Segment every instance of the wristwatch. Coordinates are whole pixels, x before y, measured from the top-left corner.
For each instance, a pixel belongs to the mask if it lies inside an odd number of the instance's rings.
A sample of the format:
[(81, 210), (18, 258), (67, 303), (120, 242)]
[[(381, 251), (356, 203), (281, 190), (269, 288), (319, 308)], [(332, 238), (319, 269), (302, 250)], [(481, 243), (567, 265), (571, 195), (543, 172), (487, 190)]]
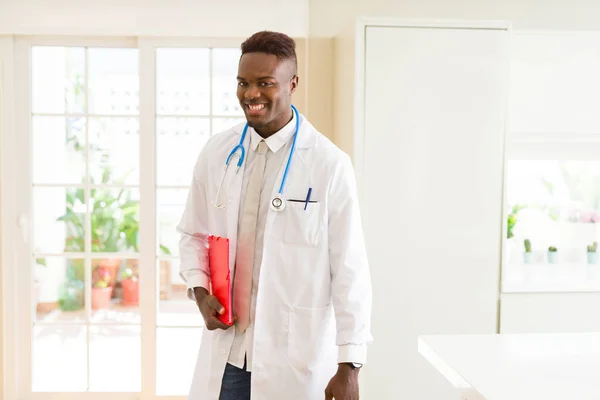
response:
[(349, 365), (352, 369), (358, 369), (362, 367), (363, 365), (364, 364), (353, 362), (347, 362), (343, 364), (345, 364)]

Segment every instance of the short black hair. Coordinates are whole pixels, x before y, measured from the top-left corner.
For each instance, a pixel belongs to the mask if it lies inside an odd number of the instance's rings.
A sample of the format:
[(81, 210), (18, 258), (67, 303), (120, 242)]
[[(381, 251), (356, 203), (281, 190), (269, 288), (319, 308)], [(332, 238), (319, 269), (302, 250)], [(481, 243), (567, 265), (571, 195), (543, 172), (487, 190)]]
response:
[(260, 31), (247, 38), (241, 45), (242, 56), (247, 53), (260, 52), (277, 56), (281, 60), (293, 60), (296, 70), (297, 68), (296, 43), (292, 38), (285, 34), (271, 31)]

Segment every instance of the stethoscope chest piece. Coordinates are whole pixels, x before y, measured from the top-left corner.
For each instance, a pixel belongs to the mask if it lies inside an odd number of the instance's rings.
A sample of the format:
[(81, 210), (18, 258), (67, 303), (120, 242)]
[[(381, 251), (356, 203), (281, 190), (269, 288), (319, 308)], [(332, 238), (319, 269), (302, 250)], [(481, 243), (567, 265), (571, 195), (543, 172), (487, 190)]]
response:
[(278, 211), (277, 212), (284, 210), (282, 209), (285, 209), (285, 202), (281, 197), (277, 196), (275, 196), (272, 200), (270, 204), (270, 208), (274, 211)]

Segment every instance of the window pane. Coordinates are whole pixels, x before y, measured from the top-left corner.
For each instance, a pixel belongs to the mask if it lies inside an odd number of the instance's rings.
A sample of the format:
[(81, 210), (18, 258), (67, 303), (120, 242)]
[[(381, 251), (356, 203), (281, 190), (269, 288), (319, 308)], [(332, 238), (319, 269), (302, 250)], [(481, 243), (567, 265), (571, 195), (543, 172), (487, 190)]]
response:
[(182, 216), (188, 193), (188, 189), (178, 189), (174, 190), (160, 189), (157, 193), (158, 221), (158, 246), (157, 253), (165, 255), (179, 255), (179, 240), (180, 236), (176, 228)]
[(91, 189), (90, 193), (92, 210), (91, 217), (92, 239), (91, 247), (93, 252), (101, 252), (138, 251), (139, 213), (139, 190), (135, 189)]
[(52, 47), (48, 46), (40, 47), (34, 46), (32, 50), (32, 113), (82, 113), (85, 109), (85, 52), (83, 48), (61, 47)]
[(86, 208), (84, 196), (84, 189), (66, 188), (33, 188), (32, 199), (32, 205), (33, 239), (35, 252), (55, 253), (70, 252), (83, 252), (85, 240), (85, 216)]
[[(508, 164), (507, 176), (508, 224), (508, 237), (512, 238), (508, 263), (513, 264), (532, 263), (555, 263), (579, 265), (588, 262), (588, 246), (599, 240), (600, 214), (600, 161), (512, 160)], [(526, 252), (525, 242), (527, 238), (531, 246), (531, 252)]]
[(33, 116), (32, 121), (32, 149), (33, 183), (54, 183), (77, 184), (84, 182), (85, 176), (85, 118), (47, 117)]
[(89, 130), (90, 144), (90, 174), (91, 183), (100, 184), (125, 184), (134, 185), (139, 183), (139, 127), (137, 118), (90, 118)]
[(92, 302), (92, 322), (101, 322), (140, 323), (139, 296), (139, 259), (130, 259), (110, 258), (108, 259), (92, 259), (92, 266), (91, 296)]
[(241, 54), (241, 50), (234, 48), (228, 49), (213, 49), (213, 56), (212, 81), (212, 99), (213, 115), (243, 115), (237, 96), (237, 85), (238, 65)]
[(239, 118), (219, 118), (217, 117), (212, 119), (212, 126), (211, 133), (212, 135), (220, 133), (233, 127), (241, 123), (246, 123), (245, 117)]
[(180, 262), (177, 258), (172, 260), (159, 260), (158, 265), (158, 275), (160, 284), (159, 289), (159, 308), (157, 318), (157, 324), (160, 326), (203, 326), (203, 319), (194, 301), (190, 300), (187, 296), (187, 292), (186, 285), (179, 275)]
[(59, 322), (85, 321), (84, 259), (69, 259), (62, 257), (35, 257), (33, 275), (34, 300), (36, 307), (36, 321)]
[(202, 330), (198, 328), (159, 328), (157, 331), (157, 361), (156, 366), (157, 378), (156, 385), (157, 395), (161, 396), (166, 395), (179, 395), (186, 396), (189, 391), (198, 355), (201, 339)]
[(89, 103), (88, 108), (90, 114), (113, 115), (125, 115), (138, 114), (139, 110), (139, 102), (138, 49), (89, 48), (88, 53), (89, 85)]
[(209, 50), (202, 48), (163, 48), (157, 49), (156, 56), (157, 93), (156, 98), (157, 114), (162, 115), (176, 114), (183, 115), (206, 115), (210, 114), (209, 95)]
[(209, 120), (206, 118), (177, 118), (163, 117), (157, 119), (156, 127), (157, 131), (157, 180), (159, 185), (182, 186), (188, 186), (191, 182), (193, 169), (199, 154), (209, 137)]
[(33, 328), (32, 369), (32, 391), (37, 392), (82, 392), (86, 390), (87, 373), (86, 326), (38, 326)]
[[(91, 331), (90, 354), (90, 391), (101, 392), (136, 392), (141, 390), (141, 347), (140, 328), (136, 326), (92, 326)], [(179, 366), (175, 368), (171, 365), (172, 370), (178, 371)]]

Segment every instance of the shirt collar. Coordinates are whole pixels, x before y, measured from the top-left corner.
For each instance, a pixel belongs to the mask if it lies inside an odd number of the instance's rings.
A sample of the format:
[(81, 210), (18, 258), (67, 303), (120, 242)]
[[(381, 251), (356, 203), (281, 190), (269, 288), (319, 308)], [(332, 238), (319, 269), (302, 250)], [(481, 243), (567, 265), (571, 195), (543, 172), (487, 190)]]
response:
[[(271, 151), (275, 153), (285, 145), (293, 135), (295, 131), (296, 117), (294, 112), (293, 117), (291, 121), (278, 131), (272, 135), (268, 137), (265, 141)], [(259, 143), (263, 138), (253, 129), (249, 128), (250, 134), (250, 143), (249, 147), (252, 151), (256, 151), (256, 149)]]

